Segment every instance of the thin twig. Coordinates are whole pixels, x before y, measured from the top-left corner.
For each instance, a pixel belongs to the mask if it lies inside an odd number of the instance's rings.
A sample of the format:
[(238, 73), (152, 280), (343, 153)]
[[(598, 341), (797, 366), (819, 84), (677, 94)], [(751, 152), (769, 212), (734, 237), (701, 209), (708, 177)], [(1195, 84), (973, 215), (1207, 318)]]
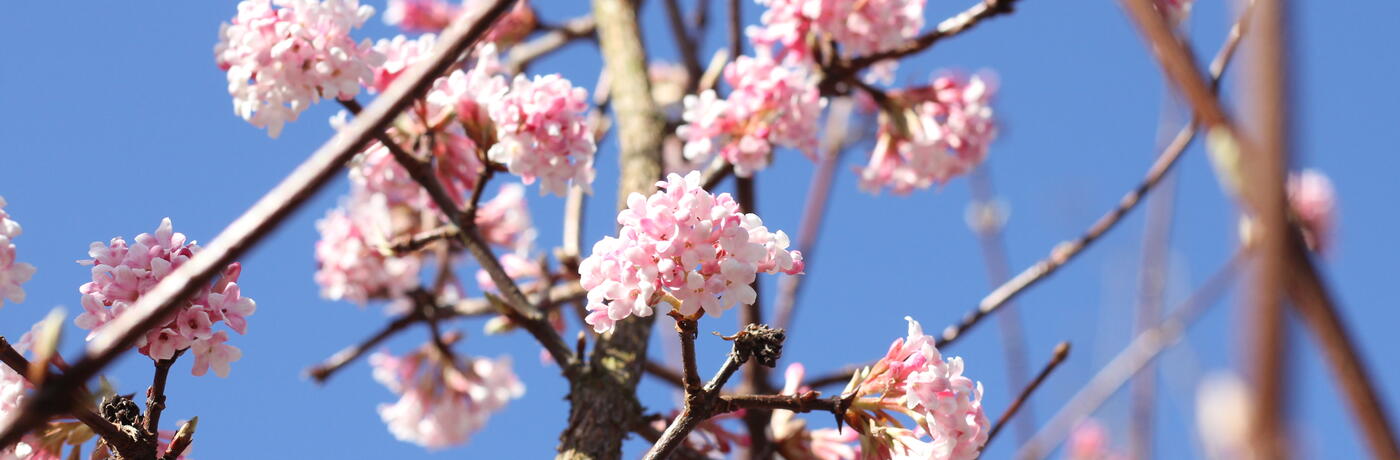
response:
[(1202, 286), (1164, 320), (1154, 327), (1140, 333), (1117, 355), (1106, 365), (1073, 397), (1060, 410), (1032, 439), (1021, 447), (1014, 458), (1023, 460), (1042, 458), (1050, 453), (1072, 429), (1090, 415), (1134, 375), (1166, 349), (1178, 341), (1189, 325), (1225, 294), (1234, 280), (1244, 256), (1236, 253), (1224, 266), (1208, 278)]
[[(166, 406), (166, 400), (165, 389), (170, 369), (174, 363), (187, 349), (177, 350), (171, 358), (154, 361), (154, 372), (151, 386), (147, 389), (146, 412), (144, 416), (144, 429), (150, 433), (158, 433), (160, 417)], [(156, 436), (152, 436), (150, 448), (156, 450)]]
[(743, 54), (743, 33), (741, 0), (729, 0), (728, 4), (729, 40), (729, 50), (731, 59), (736, 59)]
[[(104, 418), (85, 404), (74, 399), (67, 408), (54, 408), (56, 412), (66, 412), (90, 428), (95, 433), (109, 443), (116, 451), (130, 453), (140, 447), (114, 424)], [(5, 337), (0, 337), (0, 361), (27, 380), (30, 378), (31, 362), (11, 346)], [(60, 376), (49, 374), (49, 379), (55, 379)]]
[(678, 0), (664, 0), (664, 4), (670, 28), (684, 67), (688, 76), (689, 86), (685, 94), (693, 93), (694, 88), (698, 83), (703, 70), (699, 57), (699, 47), (695, 39), (687, 26)]
[[(308, 369), (305, 373), (317, 383), (325, 383), (332, 375), (397, 333), (425, 319), (418, 310), (400, 316), (386, 324), (383, 328), (364, 340), (339, 351), (321, 363)], [(444, 319), (449, 316), (464, 317), (484, 316), (498, 314), (490, 300), (485, 298), (462, 299), (453, 305), (441, 307), (434, 311)], [(575, 282), (571, 282), (549, 288), (549, 300), (558, 303), (581, 299), (587, 292)]]
[(643, 365), (643, 368), (646, 373), (664, 382), (671, 384), (677, 388), (684, 389), (686, 386), (682, 373), (662, 363), (651, 360), (646, 360)]
[(880, 61), (905, 57), (925, 50), (942, 40), (959, 34), (972, 28), (987, 19), (1012, 12), (1016, 0), (984, 0), (970, 8), (939, 23), (934, 30), (892, 49), (852, 59), (847, 65), (831, 70), (828, 80), (848, 80), (856, 73)]
[(1057, 368), (1068, 356), (1070, 349), (1070, 342), (1060, 342), (1055, 348), (1051, 359), (1028, 385), (1024, 388), (996, 421), (983, 445), (982, 450), (992, 442), (1010, 419), (1021, 409), (1028, 400), (1031, 394), (1044, 382), (1051, 372)]
[(534, 61), (553, 52), (578, 39), (592, 37), (596, 28), (596, 23), (592, 16), (583, 16), (567, 20), (564, 24), (554, 28), (534, 39), (511, 47), (505, 66), (508, 73), (513, 74), (521, 73)]
[(228, 265), (277, 227), (337, 173), (342, 165), (386, 128), (393, 119), (419, 95), (486, 31), (514, 2), (510, 0), (496, 0), (456, 19), (444, 32), (433, 54), (409, 69), (375, 100), (362, 116), (356, 118), (229, 226), (200, 252), (176, 269), (138, 299), (127, 313), (116, 318), (87, 347), (88, 352), (71, 366), (62, 379), (52, 379), (20, 409), (0, 423), (0, 446), (10, 445), (44, 421), (81, 387), (121, 354), (130, 349), (141, 336), (170, 317), (186, 299)]

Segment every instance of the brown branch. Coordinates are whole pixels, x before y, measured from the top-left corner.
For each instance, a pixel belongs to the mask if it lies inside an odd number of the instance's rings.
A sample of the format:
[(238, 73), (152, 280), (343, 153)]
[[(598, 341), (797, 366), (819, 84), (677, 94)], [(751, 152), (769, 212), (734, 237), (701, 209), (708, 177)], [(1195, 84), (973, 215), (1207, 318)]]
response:
[[(305, 373), (318, 383), (325, 383), (333, 374), (360, 357), (385, 340), (412, 325), (425, 320), (420, 311), (415, 311), (400, 316), (386, 324), (383, 328), (361, 342), (341, 350), (319, 364), (308, 369)], [(444, 319), (451, 316), (468, 317), (493, 315), (497, 313), (491, 301), (485, 298), (462, 299), (453, 305), (439, 307), (434, 311)], [(587, 294), (575, 281), (550, 288), (548, 295), (551, 302), (566, 302), (580, 299)]]
[(1307, 252), (1301, 237), (1295, 233), (1291, 242), (1292, 274), (1285, 286), (1292, 301), (1304, 323), (1319, 341), (1327, 362), (1351, 410), (1356, 417), (1370, 450), (1376, 458), (1400, 458), (1400, 448), (1397, 444), (1385, 404), (1379, 397), (1375, 387), (1376, 383), (1359, 354), (1358, 348), (1341, 317), (1339, 310), (1315, 266), (1307, 261)]
[(650, 360), (646, 360), (643, 364), (643, 371), (662, 381), (670, 384), (680, 389), (686, 388), (686, 386), (682, 373), (662, 363)]
[[(750, 437), (749, 459), (766, 458), (772, 455), (761, 455), (771, 451), (767, 432), (772, 413), (766, 410), (753, 410), (744, 412), (743, 420)], [(773, 393), (767, 368), (756, 361), (751, 361), (745, 364), (743, 393)], [(755, 183), (754, 177), (735, 177), (737, 200), (742, 211), (748, 213), (757, 213)], [(754, 301), (742, 307), (739, 319), (741, 325), (758, 324), (763, 323), (762, 306), (762, 298), (759, 281), (756, 277), (751, 286), (755, 293)]]
[(733, 174), (733, 165), (717, 155), (706, 168), (702, 172), (702, 187), (706, 190), (712, 191), (724, 179)]
[[(146, 411), (144, 418), (144, 429), (150, 433), (158, 433), (160, 417), (166, 405), (165, 389), (170, 369), (174, 363), (187, 349), (180, 349), (169, 359), (154, 361), (154, 368), (153, 381), (147, 392)], [(150, 449), (156, 449), (156, 437), (152, 435)]]
[[(727, 381), (745, 363), (752, 360), (769, 367), (774, 366), (781, 353), (781, 347), (785, 338), (783, 330), (770, 328), (764, 325), (750, 324), (733, 336), (722, 338), (734, 342), (731, 351), (717, 372), (701, 390), (688, 384), (684, 407), (645, 456), (646, 460), (666, 459), (681, 445), (692, 430), (701, 422), (715, 415), (737, 409), (730, 401), (729, 397), (721, 397), (720, 392)], [(694, 322), (684, 323), (679, 320), (677, 324), (684, 344), (687, 330), (694, 332)], [(692, 381), (693, 372), (687, 370), (687, 383)], [(769, 409), (755, 406), (754, 409)]]
[(536, 38), (512, 47), (505, 64), (508, 73), (513, 74), (521, 73), (534, 61), (553, 52), (578, 39), (592, 37), (596, 28), (596, 23), (592, 16), (583, 16), (567, 20), (564, 24), (550, 30)]
[(420, 94), (489, 28), (514, 2), (509, 0), (497, 0), (457, 19), (443, 34), (433, 54), (408, 70), (387, 89), (362, 115), (354, 120), (229, 226), (199, 253), (177, 268), (132, 305), (130, 311), (104, 326), (104, 332), (89, 344), (87, 354), (73, 364), (61, 379), (50, 380), (15, 416), (9, 417), (0, 426), (0, 446), (12, 444), (45, 420), (80, 388), (118, 356), (132, 347), (138, 338), (170, 317), (186, 299), (235, 259), (281, 224), (288, 215), (303, 204), (338, 171), (341, 166), (387, 126), (416, 96)]
[(981, 449), (983, 449), (992, 442), (1010, 419), (1019, 411), (1028, 400), (1030, 396), (1046, 379), (1068, 356), (1070, 349), (1070, 342), (1060, 342), (1055, 348), (1051, 359), (1028, 385), (1024, 388), (996, 421)]
[[(643, 417), (643, 421), (637, 423), (631, 430), (653, 444), (659, 441), (663, 434), (654, 427), (650, 425), (650, 421), (662, 417), (658, 414), (654, 414), (650, 417)], [(673, 453), (672, 458), (683, 460), (708, 460), (708, 457), (683, 444)]]
[[(631, 193), (650, 194), (662, 175), (661, 147), (665, 129), (664, 119), (652, 96), (644, 46), (635, 8), (627, 0), (592, 0), (592, 8), (609, 83), (610, 104), (616, 117), (619, 148), (619, 183), (617, 207), (623, 209)], [(569, 397), (571, 404), (567, 427), (561, 435), (558, 459), (612, 460), (620, 458), (622, 441), (641, 414), (641, 406), (635, 393), (656, 315), (620, 321), (611, 333), (603, 335), (596, 341), (583, 377), (572, 382)]]
[(731, 59), (736, 59), (743, 54), (743, 33), (741, 0), (729, 0), (728, 4), (729, 40), (729, 50)]
[[(498, 259), (481, 236), (474, 220), (475, 211), (485, 184), (493, 173), (489, 167), (483, 169), (465, 210), (459, 208), (455, 200), (437, 178), (430, 164), (415, 157), (384, 132), (379, 132), (375, 137), (387, 148), (398, 163), (408, 172), (409, 176), (423, 188), (452, 225), (459, 229), (456, 235), (458, 239), (477, 260), (483, 270), (487, 273), (503, 295), (506, 305), (512, 310), (504, 313), (511, 316), (537, 340), (560, 366), (564, 374), (571, 377), (576, 373), (577, 359), (559, 334), (543, 317), (522, 293), (513, 279), (506, 274)], [(339, 102), (352, 112), (356, 112), (359, 105), (352, 100), (342, 100)]]
[(1247, 354), (1254, 385), (1250, 438), (1258, 458), (1287, 459), (1291, 450), (1284, 425), (1286, 411), (1287, 326), (1284, 311), (1284, 286), (1288, 277), (1290, 226), (1288, 220), (1288, 201), (1285, 189), (1289, 151), (1287, 135), (1289, 120), (1285, 74), (1288, 70), (1285, 55), (1284, 5), (1281, 0), (1258, 0), (1253, 43), (1251, 47), (1249, 97), (1253, 106), (1250, 132), (1258, 136), (1257, 148), (1243, 170), (1245, 195), (1256, 197), (1251, 251), (1254, 261), (1250, 305), (1246, 310), (1253, 319)]
[[(51, 408), (57, 413), (65, 412), (84, 424), (100, 437), (105, 440), (116, 450), (123, 453), (135, 453), (140, 447), (116, 425), (108, 421), (95, 411), (79, 402), (75, 396), (64, 408)], [(28, 381), (30, 377), (31, 362), (11, 346), (5, 337), (0, 337), (0, 361), (22, 376)], [(58, 379), (59, 375), (50, 374), (49, 379)]]
[(670, 28), (684, 67), (688, 76), (688, 86), (685, 94), (693, 93), (704, 70), (699, 58), (699, 49), (698, 42), (687, 26), (678, 0), (664, 0), (664, 4)]
[[(1044, 279), (1079, 254), (1099, 237), (1118, 224), (1167, 173), (1194, 139), (1196, 131), (1194, 122), (1183, 128), (1161, 153), (1148, 171), (1143, 181), (1121, 198), (1116, 206), (1096, 221), (1085, 233), (1075, 240), (1062, 243), (1052, 250), (1050, 257), (1037, 263), (1025, 270), (984, 297), (974, 311), (968, 313), (960, 322), (945, 329), (936, 344), (939, 348), (950, 344), (988, 315), (996, 311), (1026, 289)], [(1227, 70), (1247, 23), (1248, 11), (1245, 11), (1232, 27), (1231, 31), (1211, 64), (1212, 88), (1217, 87), (1223, 73)], [(809, 384), (814, 387), (847, 382), (858, 367), (849, 367), (842, 371), (812, 379)]]
[(398, 238), (388, 244), (383, 250), (389, 254), (400, 255), (405, 255), (423, 248), (437, 241), (446, 239), (453, 240), (458, 239), (459, 230), (455, 226), (447, 225), (442, 225), (430, 230), (424, 231), (419, 233)]
[(1071, 430), (1089, 416), (1133, 376), (1165, 350), (1179, 340), (1189, 325), (1225, 294), (1232, 283), (1244, 258), (1243, 254), (1235, 254), (1228, 263), (1216, 272), (1195, 292), (1167, 318), (1154, 327), (1139, 334), (1060, 409), (1032, 439), (1021, 447), (1014, 458), (1025, 460), (1044, 458), (1058, 445)]
[(849, 63), (831, 70), (827, 79), (831, 81), (849, 80), (856, 73), (878, 62), (889, 59), (897, 59), (921, 52), (946, 38), (952, 37), (968, 30), (979, 24), (984, 20), (1012, 12), (1016, 0), (984, 0), (964, 11), (942, 21), (931, 31), (895, 48), (865, 56), (854, 58)]

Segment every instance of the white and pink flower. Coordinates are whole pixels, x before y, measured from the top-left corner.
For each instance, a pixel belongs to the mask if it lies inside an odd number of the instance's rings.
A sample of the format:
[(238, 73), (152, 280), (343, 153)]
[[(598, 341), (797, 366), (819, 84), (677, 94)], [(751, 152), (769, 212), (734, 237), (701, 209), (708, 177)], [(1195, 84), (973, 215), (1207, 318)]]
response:
[(9, 215), (3, 209), (7, 202), (0, 196), (0, 306), (3, 306), (6, 299), (15, 303), (22, 303), (27, 296), (21, 285), (30, 280), (36, 269), (33, 265), (16, 261), (17, 251), (13, 239), (22, 233), (22, 228), (19, 223), (11, 219)]
[(392, 404), (381, 404), (378, 409), (380, 416), (397, 439), (433, 449), (442, 448), (467, 442), (471, 435), (483, 427), (492, 414), (503, 409), (508, 402), (523, 396), (525, 388), (512, 371), (510, 358), (460, 358), (457, 364), (446, 362), (442, 354), (429, 346), (425, 346), (400, 358), (381, 351), (369, 356), (374, 378), (401, 398)]
[(699, 172), (692, 172), (684, 177), (673, 173), (657, 185), (662, 189), (648, 197), (635, 193), (627, 198), (628, 207), (619, 213), (617, 220), (621, 227), (617, 237), (606, 237), (594, 245), (592, 252), (580, 265), (581, 284), (589, 293), (587, 322), (599, 333), (611, 330), (616, 322), (629, 316), (650, 316), (655, 304), (668, 294), (681, 302), (678, 307), (681, 314), (692, 315), (701, 310), (715, 316), (737, 304), (751, 304), (757, 296), (750, 286), (758, 272), (798, 274), (803, 270), (801, 252), (787, 250), (789, 239), (783, 231), (770, 232), (757, 215), (743, 213), (730, 194), (712, 195), (701, 187)]
[(974, 76), (969, 78), (939, 77), (929, 86), (892, 94), (892, 105), (882, 114), (877, 144), (866, 167), (859, 172), (862, 189), (873, 193), (887, 187), (899, 195), (945, 182), (954, 177), (968, 173), (986, 158), (989, 145), (996, 137), (997, 129), (990, 103), (994, 90), (984, 77)]

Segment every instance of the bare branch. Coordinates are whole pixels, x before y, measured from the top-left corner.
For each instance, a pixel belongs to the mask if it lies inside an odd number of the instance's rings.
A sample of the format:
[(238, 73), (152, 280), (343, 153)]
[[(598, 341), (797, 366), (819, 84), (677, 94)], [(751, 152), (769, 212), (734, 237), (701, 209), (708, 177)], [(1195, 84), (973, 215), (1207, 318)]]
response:
[[(99, 414), (78, 401), (75, 395), (69, 395), (75, 397), (67, 403), (67, 407), (59, 408), (50, 408), (57, 413), (68, 413), (88, 427), (115, 449), (119, 452), (132, 453), (141, 447), (137, 445), (135, 441), (122, 432), (120, 428), (105, 419)], [(4, 337), (0, 337), (0, 361), (27, 380), (30, 378), (31, 362), (11, 346)], [(50, 374), (49, 379), (56, 379), (60, 376)]]
[(1010, 419), (1021, 409), (1030, 396), (1044, 381), (1068, 356), (1070, 349), (1070, 342), (1060, 342), (1055, 348), (1051, 359), (1038, 374), (1018, 395), (1002, 414), (993, 426), (982, 448), (983, 449), (992, 442)]
[(596, 28), (596, 23), (591, 15), (571, 19), (534, 39), (511, 47), (510, 52), (505, 64), (508, 73), (515, 74), (523, 72), (533, 61), (556, 51), (566, 45), (578, 39), (592, 37)]
[(1215, 273), (1188, 299), (1173, 311), (1169, 318), (1136, 336), (1129, 345), (1109, 362), (1027, 443), (1020, 448), (1014, 458), (1025, 460), (1044, 458), (1058, 445), (1071, 430), (1089, 416), (1134, 375), (1163, 351), (1178, 341), (1189, 325), (1222, 297), (1234, 280), (1244, 256), (1236, 253), (1229, 262)]
[(331, 178), (346, 161), (358, 152), (418, 95), (423, 93), (436, 77), (442, 73), (490, 27), (513, 4), (512, 0), (497, 0), (461, 16), (445, 31), (432, 55), (410, 68), (376, 99), (363, 115), (349, 124), (227, 228), (199, 253), (176, 269), (134, 303), (128, 313), (118, 317), (104, 327), (104, 332), (89, 344), (88, 353), (72, 365), (61, 380), (53, 380), (20, 410), (0, 423), (0, 445), (10, 445), (47, 418), (62, 402), (136, 342), (139, 337), (165, 320), (182, 305), (181, 301), (187, 298), (235, 259), (268, 234)]

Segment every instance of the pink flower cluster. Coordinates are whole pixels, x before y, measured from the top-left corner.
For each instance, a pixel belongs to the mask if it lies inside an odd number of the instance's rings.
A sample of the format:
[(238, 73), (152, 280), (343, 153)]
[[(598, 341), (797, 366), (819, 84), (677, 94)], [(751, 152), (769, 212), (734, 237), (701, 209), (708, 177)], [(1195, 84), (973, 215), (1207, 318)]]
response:
[(22, 228), (20, 224), (10, 218), (3, 208), (7, 203), (4, 198), (0, 196), (0, 306), (3, 306), (6, 299), (12, 302), (21, 303), (25, 300), (26, 294), (21, 285), (29, 280), (37, 269), (33, 265), (16, 261), (16, 247), (12, 240), (22, 233)]
[(621, 227), (617, 237), (606, 237), (595, 244), (590, 255), (580, 265), (580, 284), (589, 291), (586, 321), (599, 333), (611, 330), (616, 322), (629, 316), (650, 316), (655, 305), (666, 293), (680, 300), (679, 311), (688, 316), (702, 310), (715, 316), (737, 304), (751, 304), (757, 295), (750, 286), (758, 272), (800, 274), (804, 266), (800, 252), (787, 250), (789, 239), (783, 231), (769, 232), (757, 215), (743, 213), (730, 194), (712, 195), (701, 187), (699, 172), (692, 172), (684, 177), (673, 173), (657, 184), (661, 189), (648, 197), (635, 193), (628, 197), (628, 207), (619, 213), (617, 220)]
[(483, 427), (492, 414), (502, 409), (509, 401), (523, 397), (525, 388), (512, 371), (509, 357), (494, 360), (485, 358), (461, 358), (455, 366), (429, 345), (402, 357), (393, 356), (381, 350), (370, 357), (374, 378), (401, 397), (394, 404), (381, 404), (378, 409), (380, 416), (396, 439), (436, 449), (466, 442), (472, 434)]
[[(385, 22), (390, 25), (395, 25), (409, 32), (437, 32), (443, 30), (458, 16), (465, 10), (461, 7), (442, 0), (390, 0), (384, 15)], [(487, 32), (484, 41), (505, 45), (516, 43), (532, 32), (536, 25), (536, 15), (527, 0), (521, 0)]]
[(985, 159), (989, 144), (995, 139), (997, 131), (990, 100), (995, 91), (982, 77), (974, 76), (967, 79), (940, 76), (929, 86), (890, 95), (895, 99), (881, 118), (878, 141), (867, 166), (860, 172), (861, 188), (872, 193), (888, 186), (897, 194), (906, 194), (916, 189), (924, 189), (970, 171)]
[[(965, 460), (976, 458), (989, 433), (990, 424), (981, 405), (982, 386), (963, 375), (963, 361), (956, 357), (945, 360), (934, 346), (934, 338), (924, 334), (918, 322), (906, 316), (909, 325), (907, 338), (897, 339), (888, 351), (852, 390), (860, 398), (855, 404), (864, 423), (855, 427), (862, 432), (862, 451), (877, 458), (907, 458)], [(907, 415), (917, 422), (918, 430), (884, 426), (879, 420), (889, 420), (888, 415), (877, 417), (866, 411), (879, 412), (891, 411)]]
[(1078, 425), (1073, 431), (1067, 443), (1066, 454), (1068, 460), (1123, 460), (1127, 457), (1113, 451), (1110, 446), (1110, 434), (1104, 426), (1095, 420), (1090, 419)]
[(569, 180), (588, 189), (594, 178), (593, 159), (596, 147), (592, 131), (587, 121), (590, 107), (586, 90), (572, 86), (570, 81), (557, 74), (551, 74), (530, 79), (520, 75), (516, 76), (508, 92), (488, 106), (489, 115), (496, 125), (497, 143), (491, 146), (487, 155), (490, 160), (506, 165), (510, 172), (519, 176), (527, 186), (539, 179), (541, 183), (541, 194), (550, 192), (562, 197), (567, 193)]
[(322, 238), (316, 243), (315, 251), (318, 268), (314, 278), (321, 287), (321, 296), (334, 300), (346, 300), (363, 305), (370, 299), (399, 298), (418, 285), (422, 261), (417, 257), (386, 254), (379, 249), (387, 245), (392, 234), (391, 212), (382, 195), (352, 196), (343, 206), (330, 211), (316, 225)]
[(1290, 206), (1299, 219), (1307, 245), (1314, 251), (1321, 252), (1331, 246), (1336, 220), (1336, 201), (1334, 188), (1329, 178), (1321, 172), (1309, 168), (1297, 173), (1291, 174), (1288, 179), (1287, 188)]
[(762, 26), (749, 26), (747, 34), (757, 47), (780, 48), (786, 59), (807, 60), (810, 56), (810, 46), (807, 41), (810, 34), (821, 34), (836, 42), (845, 56), (867, 55), (893, 48), (914, 37), (924, 25), (924, 7), (927, 0), (871, 0), (861, 1), (837, 0), (757, 0), (768, 8), (761, 17)]
[(244, 0), (238, 4), (238, 14), (232, 21), (221, 26), (221, 39), (215, 48), (216, 62), (227, 74), (229, 92), (233, 99), (235, 113), (257, 127), (268, 128), (270, 137), (277, 137), (286, 122), (295, 120), (307, 107), (323, 98), (349, 99), (358, 94), (362, 82), (369, 83), (374, 79), (372, 68), (377, 67), (382, 58), (367, 40), (357, 44), (349, 35), (350, 30), (361, 27), (375, 10), (354, 0)]
[(724, 77), (733, 90), (726, 99), (720, 99), (712, 89), (697, 95), (687, 95), (684, 99), (683, 125), (677, 130), (677, 135), (686, 142), (683, 152), (688, 160), (706, 160), (718, 149), (724, 159), (733, 164), (736, 176), (747, 177), (768, 165), (774, 145), (799, 149), (811, 156), (817, 145), (816, 133), (821, 110), (825, 105), (814, 80), (804, 66), (779, 63), (761, 49), (757, 57), (741, 56), (725, 68)]
[[(91, 331), (89, 341), (101, 334), (102, 326), (122, 314), (143, 294), (200, 250), (194, 242), (187, 242), (184, 234), (173, 231), (170, 219), (165, 218), (154, 234), (142, 233), (130, 245), (120, 236), (107, 243), (93, 242), (88, 252), (91, 259), (81, 260), (77, 263), (91, 266), (92, 280), (79, 288), (84, 312), (74, 319), (77, 326)], [(212, 286), (201, 287), (171, 319), (144, 335), (137, 344), (139, 351), (155, 360), (172, 359), (179, 351), (189, 349), (195, 354), (194, 375), (203, 375), (212, 367), (218, 376), (227, 377), (231, 363), (241, 357), (240, 349), (226, 344), (229, 335), (224, 331), (214, 331), (212, 327), (220, 321), (238, 334), (245, 334), (247, 326), (246, 318), (256, 311), (254, 299), (243, 297), (237, 281), (241, 273), (241, 264), (229, 264)]]
[(383, 56), (382, 64), (373, 68), (373, 78), (369, 86), (372, 91), (383, 92), (399, 76), (413, 64), (419, 60), (430, 55), (436, 43), (436, 35), (430, 33), (422, 35), (414, 39), (410, 39), (403, 35), (399, 35), (391, 39), (382, 39), (375, 43), (373, 50)]

